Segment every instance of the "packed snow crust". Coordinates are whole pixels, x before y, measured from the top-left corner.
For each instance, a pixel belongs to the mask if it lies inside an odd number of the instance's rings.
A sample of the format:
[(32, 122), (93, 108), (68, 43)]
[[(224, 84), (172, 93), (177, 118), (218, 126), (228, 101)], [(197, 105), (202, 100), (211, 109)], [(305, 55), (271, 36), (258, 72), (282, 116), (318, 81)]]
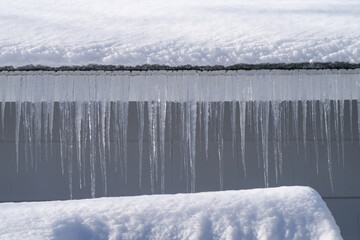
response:
[(356, 0), (290, 0), (261, 0), (257, 1), (245, 0), (214, 1), (168, 0), (149, 1), (141, 0), (126, 1), (122, 0), (87, 0), (65, 1), (43, 0), (23, 1), (1, 0), (0, 5), (0, 66), (9, 65), (19, 66), (29, 64), (41, 64), (54, 66), (92, 63), (132, 65), (145, 64), (164, 64), (173, 66), (186, 64), (197, 65), (230, 65), (239, 63), (318, 62), (331, 62), (338, 61), (358, 63), (360, 58), (360, 2)]
[(341, 238), (339, 229), (326, 205), (316, 191), (308, 187), (282, 187), (276, 188), (189, 194), (164, 195), (107, 198), (80, 200), (45, 202), (21, 203), (0, 203), (0, 239), (7, 239), (324, 239), (328, 240)]

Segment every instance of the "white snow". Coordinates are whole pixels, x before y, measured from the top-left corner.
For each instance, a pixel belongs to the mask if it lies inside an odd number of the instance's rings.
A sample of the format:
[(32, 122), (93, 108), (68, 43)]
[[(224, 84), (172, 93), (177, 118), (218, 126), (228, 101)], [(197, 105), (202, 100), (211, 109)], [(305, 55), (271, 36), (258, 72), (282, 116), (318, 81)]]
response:
[(0, 203), (0, 239), (145, 239), (280, 239), (341, 239), (339, 229), (326, 205), (316, 191), (308, 187), (281, 187), (275, 188), (189, 194), (143, 196), (129, 197), (105, 198), (86, 200), (22, 203)]
[(72, 1), (34, 0), (30, 2), (22, 0), (1, 0), (0, 5), (0, 65), (9, 65), (42, 64), (55, 66), (60, 65), (85, 64), (89, 63), (134, 65), (141, 64), (159, 64), (180, 65), (184, 64), (203, 65), (229, 65), (239, 63), (341, 61), (358, 63), (360, 58), (360, 2), (356, 0), (276, 0), (261, 0), (257, 1), (245, 0), (212, 1), (206, 0), (159, 0), (155, 1), (135, 0), (131, 1), (117, 0), (80, 0)]

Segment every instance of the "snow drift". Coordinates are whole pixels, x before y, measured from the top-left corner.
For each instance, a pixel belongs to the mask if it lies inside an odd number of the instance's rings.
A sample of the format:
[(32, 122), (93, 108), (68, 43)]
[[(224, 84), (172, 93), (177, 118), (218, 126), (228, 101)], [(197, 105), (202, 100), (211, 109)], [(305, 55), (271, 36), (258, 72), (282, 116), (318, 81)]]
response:
[(341, 239), (339, 229), (326, 205), (316, 191), (308, 187), (282, 187), (275, 188), (189, 194), (143, 196), (115, 198), (104, 198), (88, 200), (79, 200), (48, 202), (18, 203), (0, 203), (0, 218), (7, 220), (0, 223), (0, 238), (5, 239), (147, 239), (309, 239)]

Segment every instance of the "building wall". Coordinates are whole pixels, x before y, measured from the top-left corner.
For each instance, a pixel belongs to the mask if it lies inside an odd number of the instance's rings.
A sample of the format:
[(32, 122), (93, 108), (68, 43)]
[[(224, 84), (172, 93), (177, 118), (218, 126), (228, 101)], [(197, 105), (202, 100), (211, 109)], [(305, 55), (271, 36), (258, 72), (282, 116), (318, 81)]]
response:
[[(326, 141), (319, 141), (319, 170), (317, 174), (316, 167), (315, 146), (312, 134), (311, 119), (307, 120), (307, 140), (305, 149), (301, 136), (299, 141), (291, 129), (289, 141), (283, 151), (283, 174), (276, 183), (273, 156), (273, 133), (270, 129), (269, 154), (270, 186), (299, 185), (311, 186), (318, 191), (328, 205), (341, 229), (342, 234), (345, 239), (360, 239), (360, 163), (359, 159), (360, 153), (359, 137), (357, 131), (357, 111), (355, 102), (353, 102), (353, 134), (350, 130), (349, 102), (345, 104), (345, 124), (344, 145), (345, 167), (342, 166), (342, 161), (338, 159), (338, 141), (333, 133), (331, 141), (334, 191), (332, 191), (329, 178)], [(45, 152), (46, 147), (44, 142), (41, 143), (42, 154), (36, 168), (26, 170), (25, 165), (24, 142), (20, 140), (19, 171), (16, 171), (15, 129), (15, 121), (14, 104), (7, 103), (5, 114), (5, 135), (0, 141), (0, 201), (29, 201), (69, 199), (69, 183), (65, 165), (65, 173), (61, 173), (60, 147), (57, 129), (59, 124), (57, 111), (55, 111), (54, 140), (47, 146), (48, 156), (47, 160)], [(230, 113), (230, 104), (226, 103), (225, 108), (224, 131), (224, 190), (253, 188), (264, 187), (263, 159), (258, 160), (258, 156), (254, 132), (247, 121), (246, 136), (246, 179), (241, 162), (240, 141), (240, 132), (237, 126), (237, 144), (234, 158), (232, 152)], [(142, 187), (139, 187), (138, 152), (138, 136), (136, 103), (132, 102), (129, 108), (128, 145), (128, 178), (126, 183), (122, 177), (120, 171), (116, 171), (112, 160), (108, 162), (107, 167), (108, 196), (116, 196), (150, 194), (149, 152), (149, 142), (146, 113), (145, 118), (144, 149)], [(214, 135), (214, 130), (210, 123), (209, 136), (209, 151), (207, 160), (205, 154), (203, 138), (198, 137), (196, 148), (196, 191), (219, 191), (219, 167), (217, 143)], [(178, 134), (176, 134), (176, 116), (173, 112), (172, 138), (169, 142), (169, 131), (167, 131), (165, 176), (166, 182), (165, 193), (187, 192), (186, 176), (182, 172), (182, 153)], [(77, 164), (74, 164), (73, 198), (90, 198), (89, 174), (87, 174), (87, 184), (84, 189), (79, 189)], [(104, 190), (99, 163), (97, 164), (96, 197), (104, 196)], [(160, 193), (160, 180), (156, 184), (156, 193)], [(302, 127), (299, 123), (300, 137), (302, 132)], [(308, 116), (312, 113), (308, 105)], [(334, 118), (331, 121), (334, 132)], [(203, 131), (196, 134), (203, 135)], [(52, 147), (53, 155), (49, 151)], [(270, 118), (270, 126), (273, 124)]]

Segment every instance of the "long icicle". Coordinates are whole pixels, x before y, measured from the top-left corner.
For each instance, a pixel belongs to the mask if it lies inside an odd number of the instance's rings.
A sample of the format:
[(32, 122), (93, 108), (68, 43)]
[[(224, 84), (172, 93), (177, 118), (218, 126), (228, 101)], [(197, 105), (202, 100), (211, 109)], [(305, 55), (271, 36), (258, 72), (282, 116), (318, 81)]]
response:
[(195, 190), (196, 182), (196, 128), (197, 110), (197, 106), (196, 102), (191, 102), (190, 105), (190, 112), (191, 118), (190, 116), (191, 122), (190, 129), (191, 135), (189, 141), (189, 145), (191, 149), (190, 152), (190, 161), (191, 181), (191, 192), (194, 193), (196, 189)]
[(269, 102), (260, 102), (261, 114), (260, 118), (261, 122), (261, 128), (262, 140), (261, 138), (262, 146), (263, 159), (264, 171), (264, 177), (265, 187), (269, 187), (269, 168), (268, 149), (268, 143), (269, 123)]
[(166, 101), (161, 101), (160, 103), (159, 116), (160, 114), (159, 118), (160, 144), (160, 165), (161, 171), (160, 170), (161, 181), (160, 179), (161, 185), (161, 193), (165, 193), (165, 140), (166, 120)]
[(245, 134), (246, 130), (245, 126), (246, 118), (246, 102), (244, 101), (240, 101), (239, 103), (239, 107), (240, 111), (239, 111), (240, 129), (241, 147), (242, 163), (244, 174), (245, 179), (246, 177), (246, 170), (245, 151), (245, 144), (246, 138)]
[(143, 156), (143, 140), (144, 122), (144, 102), (137, 102), (138, 123), (138, 146), (139, 164), (139, 184), (140, 190), (142, 187), (142, 174)]
[(325, 100), (323, 105), (324, 109), (325, 130), (326, 138), (327, 142), (328, 168), (329, 175), (331, 188), (332, 192), (334, 192), (333, 180), (332, 171), (332, 164), (331, 157), (332, 159), (331, 148), (331, 124), (330, 126), (331, 120), (330, 121), (331, 111), (331, 107), (330, 100)]

